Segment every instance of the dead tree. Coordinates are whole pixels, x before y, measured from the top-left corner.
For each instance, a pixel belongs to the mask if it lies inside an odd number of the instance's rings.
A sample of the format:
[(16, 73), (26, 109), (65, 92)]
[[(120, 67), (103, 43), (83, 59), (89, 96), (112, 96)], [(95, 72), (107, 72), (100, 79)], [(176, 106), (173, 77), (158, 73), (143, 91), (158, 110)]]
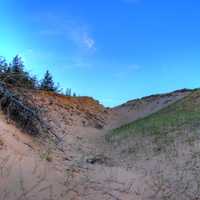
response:
[(60, 142), (60, 138), (57, 135), (52, 132), (51, 131), (47, 124), (41, 119), (37, 111), (37, 107), (33, 108), (30, 106), (25, 105), (23, 101), (18, 99), (17, 97), (13, 92), (8, 89), (4, 83), (0, 81), (0, 107), (3, 112), (7, 117), (15, 122), (17, 126), (18, 126), (28, 133), (34, 136), (36, 136), (42, 133), (46, 133), (50, 135), (53, 135), (56, 140)]

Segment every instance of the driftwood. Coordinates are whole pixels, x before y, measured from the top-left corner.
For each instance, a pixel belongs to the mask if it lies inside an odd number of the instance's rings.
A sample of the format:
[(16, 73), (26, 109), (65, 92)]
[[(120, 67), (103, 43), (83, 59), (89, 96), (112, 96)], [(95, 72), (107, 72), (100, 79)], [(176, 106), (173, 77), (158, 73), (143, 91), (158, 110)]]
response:
[(4, 83), (0, 81), (0, 107), (4, 114), (6, 114), (8, 118), (9, 119), (13, 120), (18, 126), (28, 133), (34, 136), (38, 135), (42, 133), (48, 133), (52, 135), (56, 140), (60, 140), (58, 136), (52, 132), (51, 131), (47, 125), (43, 122), (41, 118), (40, 118), (36, 108), (35, 109), (26, 105), (20, 100), (17, 98), (15, 94), (8, 89)]

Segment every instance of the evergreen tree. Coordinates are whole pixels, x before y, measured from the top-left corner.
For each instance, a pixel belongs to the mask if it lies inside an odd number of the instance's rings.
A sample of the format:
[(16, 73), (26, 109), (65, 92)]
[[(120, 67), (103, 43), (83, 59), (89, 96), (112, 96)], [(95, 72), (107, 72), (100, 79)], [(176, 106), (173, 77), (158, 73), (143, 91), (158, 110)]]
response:
[(2, 57), (0, 57), (0, 72), (1, 74), (6, 72), (7, 68), (8, 64), (7, 66), (6, 60)]
[(0, 80), (3, 81), (4, 81), (4, 80), (6, 76), (7, 69), (7, 65), (6, 60), (2, 57), (0, 57)]
[(42, 80), (40, 87), (41, 90), (52, 91), (56, 92), (55, 91), (57, 90), (54, 83), (53, 78), (49, 71), (47, 70), (45, 74), (43, 79)]
[(21, 57), (18, 55), (17, 55), (13, 58), (11, 66), (13, 74), (14, 73), (22, 74), (24, 71), (24, 64)]
[[(25, 67), (21, 57), (17, 55), (16, 55), (11, 62), (11, 63), (8, 64), (4, 58), (0, 56), (0, 81), (2, 81), (6, 84), (13, 85), (17, 87), (20, 87), (30, 89), (38, 89), (56, 92), (57, 93), (63, 94), (63, 93), (58, 84), (56, 86), (54, 83), (53, 78), (49, 71), (47, 70), (42, 80), (39, 84), (36, 76), (31, 76), (28, 72), (24, 70)], [(72, 95), (72, 92), (70, 88), (68, 88), (65, 93), (66, 96), (76, 96), (75, 92)]]
[(36, 81), (34, 77), (31, 77), (29, 73), (24, 70), (24, 63), (22, 59), (19, 55), (17, 55), (13, 58), (12, 62), (8, 68), (7, 73), (7, 82), (16, 86), (28, 88), (34, 89), (36, 85)]
[(69, 88), (67, 88), (65, 94), (65, 96), (71, 96), (71, 89)]
[(28, 88), (32, 89), (36, 89), (37, 87), (37, 81), (36, 77), (32, 76), (30, 76), (30, 74), (24, 70), (24, 65), (22, 59), (22, 58), (17, 55), (17, 56), (14, 57), (12, 61), (9, 65), (7, 64), (5, 59), (1, 57), (0, 58), (0, 80), (8, 84), (11, 84), (20, 87)]

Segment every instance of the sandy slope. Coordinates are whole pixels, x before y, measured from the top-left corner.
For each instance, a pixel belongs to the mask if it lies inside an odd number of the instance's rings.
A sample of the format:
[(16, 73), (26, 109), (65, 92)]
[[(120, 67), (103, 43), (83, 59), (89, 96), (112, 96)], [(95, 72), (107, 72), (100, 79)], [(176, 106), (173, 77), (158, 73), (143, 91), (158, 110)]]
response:
[(26, 199), (50, 199), (51, 196), (56, 199), (56, 194), (61, 192), (60, 181), (62, 181), (63, 177), (60, 173), (54, 170), (54, 167), (49, 165), (46, 160), (43, 159), (44, 148), (35, 141), (32, 138), (16, 129), (13, 125), (7, 123), (2, 115), (0, 115), (0, 138), (1, 142), (0, 155), (0, 199), (12, 200), (19, 199), (19, 200)]
[[(100, 131), (92, 128), (86, 128), (83, 132), (81, 127), (74, 129), (73, 135), (67, 135), (64, 139), (63, 152), (57, 151), (54, 146), (48, 145), (44, 148), (30, 137), (22, 133), (12, 125), (7, 123), (1, 114), (0, 127), (0, 138), (1, 142), (0, 157), (0, 199), (13, 200), (18, 200), (27, 199), (32, 200), (37, 199), (41, 200), (50, 199), (94, 199), (95, 196), (98, 199), (102, 199), (113, 196), (120, 196), (122, 192), (117, 191), (119, 187), (123, 190), (124, 186), (121, 182), (124, 179), (127, 181), (130, 177), (125, 170), (116, 167), (97, 164), (94, 165), (86, 163), (88, 158), (92, 158), (99, 153), (97, 149), (94, 145), (100, 135)], [(112, 173), (123, 173), (120, 175), (124, 178), (119, 180), (112, 180)], [(47, 150), (48, 152), (48, 156), (51, 157), (52, 161), (47, 162)], [(112, 194), (111, 189), (116, 191)]]
[(147, 183), (151, 183), (151, 177), (146, 174), (143, 169), (137, 166), (143, 166), (146, 162), (142, 161), (134, 165), (127, 162), (123, 162), (123, 158), (116, 156), (112, 149), (104, 140), (104, 136), (109, 129), (120, 125), (144, 116), (157, 110), (187, 95), (188, 93), (179, 92), (168, 95), (153, 97), (137, 101), (131, 101), (126, 104), (111, 110), (107, 110), (92, 99), (88, 98), (66, 98), (52, 94), (44, 93), (24, 94), (29, 96), (31, 101), (37, 102), (38, 106), (44, 109), (43, 116), (50, 123), (53, 130), (63, 139), (59, 145), (59, 149), (50, 141), (43, 143), (23, 133), (12, 124), (8, 124), (3, 115), (0, 115), (0, 200), (32, 200), (36, 199), (47, 200), (68, 200), (72, 199), (91, 200), (105, 200), (109, 199), (118, 200), (127, 200), (148, 199), (151, 193), (151, 189)]

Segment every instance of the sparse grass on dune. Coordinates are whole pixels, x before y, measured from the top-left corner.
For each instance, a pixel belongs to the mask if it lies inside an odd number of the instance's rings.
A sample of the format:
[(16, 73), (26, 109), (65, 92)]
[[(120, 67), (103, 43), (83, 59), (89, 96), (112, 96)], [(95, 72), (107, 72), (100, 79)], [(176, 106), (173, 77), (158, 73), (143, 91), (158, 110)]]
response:
[(138, 134), (157, 135), (163, 135), (173, 131), (181, 130), (185, 128), (196, 128), (200, 126), (200, 90), (196, 90), (186, 97), (167, 107), (151, 115), (120, 127), (111, 131), (106, 137), (108, 141), (112, 141), (114, 139), (122, 139), (132, 135)]

